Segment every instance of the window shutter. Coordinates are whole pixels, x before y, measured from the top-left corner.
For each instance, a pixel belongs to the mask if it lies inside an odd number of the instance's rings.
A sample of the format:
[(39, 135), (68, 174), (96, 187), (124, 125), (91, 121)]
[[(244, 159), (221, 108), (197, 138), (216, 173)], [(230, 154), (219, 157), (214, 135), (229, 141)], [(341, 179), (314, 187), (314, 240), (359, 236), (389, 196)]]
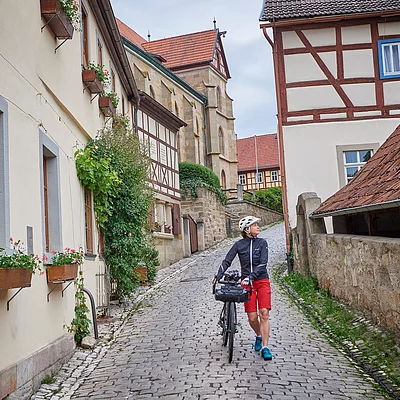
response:
[(172, 214), (173, 228), (173, 233), (179, 235), (177, 234), (181, 234), (181, 221), (180, 208), (179, 204), (173, 204)]

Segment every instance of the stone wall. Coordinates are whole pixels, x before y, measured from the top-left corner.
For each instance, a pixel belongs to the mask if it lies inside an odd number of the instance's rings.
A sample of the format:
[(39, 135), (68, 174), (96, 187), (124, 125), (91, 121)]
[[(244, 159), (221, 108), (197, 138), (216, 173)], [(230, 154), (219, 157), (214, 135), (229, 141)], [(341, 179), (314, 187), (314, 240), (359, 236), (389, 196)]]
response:
[(304, 275), (316, 276), (320, 287), (328, 289), (330, 294), (341, 301), (362, 312), (377, 323), (395, 331), (400, 338), (400, 239), (382, 237), (339, 234), (326, 234), (323, 218), (310, 219), (310, 213), (318, 207), (321, 201), (315, 193), (305, 193), (299, 196), (297, 204), (297, 228), (292, 231), (295, 257), (294, 269)]
[(221, 203), (217, 196), (211, 191), (205, 188), (197, 188), (197, 198), (193, 198), (190, 194), (182, 197), (181, 208), (182, 215), (187, 214), (191, 216), (198, 223), (203, 224), (203, 232), (197, 232), (205, 238), (199, 237), (199, 244), (204, 242), (204, 248), (199, 248), (200, 251), (210, 247), (226, 238), (226, 217), (225, 208)]
[(227, 210), (235, 216), (235, 217), (231, 219), (231, 228), (232, 236), (238, 236), (240, 233), (238, 226), (239, 220), (244, 217), (250, 215), (256, 216), (261, 219), (261, 225), (264, 226), (279, 221), (283, 219), (283, 215), (280, 213), (275, 211), (255, 204), (245, 200), (230, 200), (227, 205)]
[(378, 323), (396, 330), (400, 336), (400, 239), (334, 234), (311, 234), (311, 249), (310, 266), (312, 271), (316, 271), (316, 275), (320, 286), (329, 289), (331, 295), (364, 312)]

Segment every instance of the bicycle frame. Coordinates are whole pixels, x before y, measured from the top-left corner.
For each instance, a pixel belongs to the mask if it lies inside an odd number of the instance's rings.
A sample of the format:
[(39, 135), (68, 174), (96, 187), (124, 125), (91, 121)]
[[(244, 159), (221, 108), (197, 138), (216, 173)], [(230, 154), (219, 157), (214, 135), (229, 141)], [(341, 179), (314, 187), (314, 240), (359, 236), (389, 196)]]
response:
[[(235, 301), (225, 301), (220, 315), (219, 325), (222, 327), (222, 338), (224, 347), (228, 345), (228, 356), (229, 362), (232, 362), (233, 356), (234, 335), (237, 331), (237, 309)], [(224, 285), (236, 286), (240, 286), (240, 283), (236, 282), (223, 281), (217, 282), (215, 277), (214, 279), (213, 288), (213, 294), (215, 294), (216, 283), (220, 283)], [(252, 286), (250, 281), (250, 296), (252, 292)]]

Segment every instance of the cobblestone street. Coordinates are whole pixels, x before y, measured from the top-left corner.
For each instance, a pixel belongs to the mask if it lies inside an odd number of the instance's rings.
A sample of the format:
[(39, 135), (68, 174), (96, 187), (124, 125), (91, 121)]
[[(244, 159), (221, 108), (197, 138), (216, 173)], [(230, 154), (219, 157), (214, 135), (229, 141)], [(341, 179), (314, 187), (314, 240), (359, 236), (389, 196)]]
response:
[[(77, 351), (78, 357), (62, 370), (58, 378), (58, 391), (44, 386), (32, 399), (158, 399), (263, 399), (286, 400), (321, 399), (384, 399), (370, 380), (359, 371), (344, 355), (331, 346), (326, 338), (312, 327), (301, 312), (273, 282), (273, 309), (271, 313), (271, 331), (270, 348), (274, 357), (272, 361), (266, 362), (252, 348), (254, 336), (248, 325), (242, 304), (238, 306), (240, 327), (235, 339), (233, 362), (228, 364), (227, 348), (223, 347), (217, 322), (222, 304), (213, 300), (211, 280), (229, 247), (236, 239), (228, 239), (223, 244), (160, 271), (155, 288), (151, 288), (136, 312), (131, 313), (108, 349), (97, 347), (94, 352)], [(263, 231), (261, 235), (268, 240), (270, 248), (269, 268), (285, 261), (284, 232), (283, 223)], [(79, 357), (86, 366), (79, 366)]]

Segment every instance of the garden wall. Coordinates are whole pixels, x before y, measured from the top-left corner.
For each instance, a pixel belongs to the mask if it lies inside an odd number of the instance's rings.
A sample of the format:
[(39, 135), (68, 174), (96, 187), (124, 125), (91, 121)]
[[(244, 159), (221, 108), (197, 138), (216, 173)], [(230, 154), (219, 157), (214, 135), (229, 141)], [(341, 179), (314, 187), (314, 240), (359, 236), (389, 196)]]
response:
[(182, 195), (182, 200), (181, 205), (182, 215), (187, 214), (191, 216), (198, 225), (203, 223), (203, 229), (198, 229), (199, 250), (204, 250), (223, 240), (227, 237), (226, 228), (226, 215), (225, 208), (215, 193), (205, 188), (196, 188), (197, 198), (192, 197), (190, 194)]
[(362, 236), (346, 234), (329, 234), (323, 233), (323, 219), (312, 219), (308, 216), (321, 203), (315, 193), (307, 193), (299, 196), (297, 211), (297, 227), (293, 232), (293, 241), (295, 248), (295, 270), (303, 274), (309, 274), (317, 277), (320, 287), (328, 289), (331, 295), (363, 313), (377, 323), (393, 330), (400, 336), (400, 239), (371, 236)]

